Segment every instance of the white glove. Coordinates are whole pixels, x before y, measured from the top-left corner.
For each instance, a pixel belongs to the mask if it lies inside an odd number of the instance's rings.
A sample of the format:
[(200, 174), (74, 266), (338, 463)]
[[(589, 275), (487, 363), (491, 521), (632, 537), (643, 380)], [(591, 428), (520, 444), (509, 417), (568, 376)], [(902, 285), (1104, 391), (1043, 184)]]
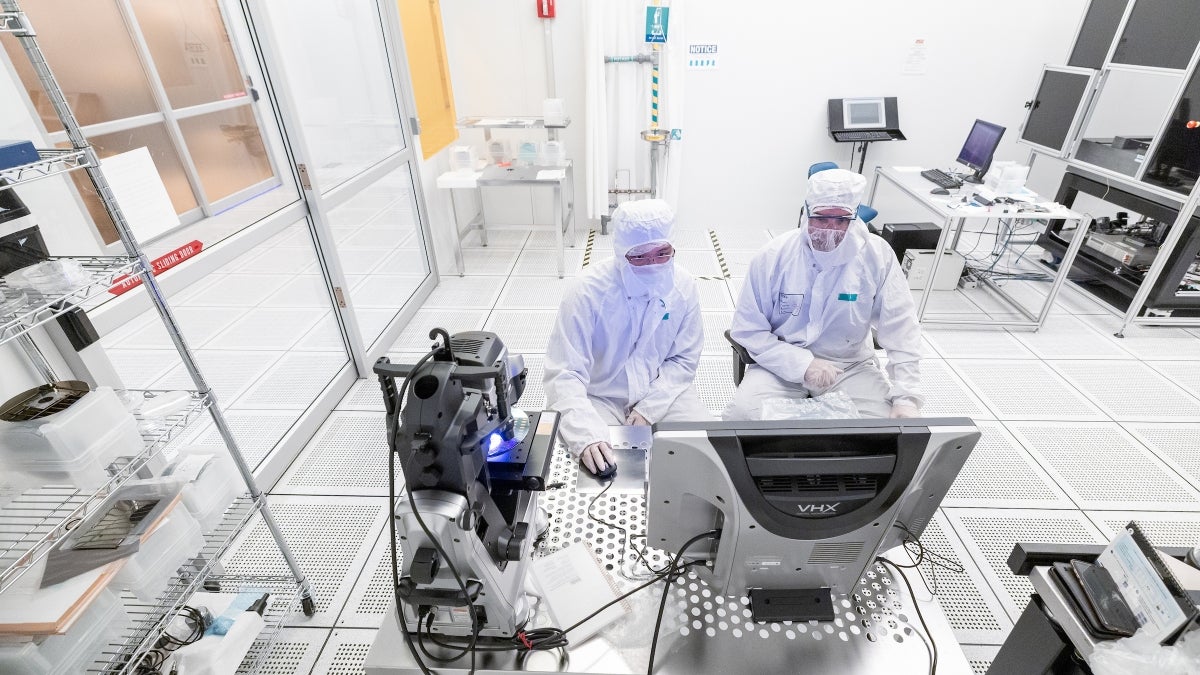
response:
[(822, 389), (832, 386), (844, 371), (833, 363), (818, 358), (814, 358), (804, 375), (804, 383), (810, 387)]
[(919, 410), (916, 406), (907, 403), (896, 403), (891, 406), (890, 418), (913, 418), (921, 416)]
[(627, 416), (626, 421), (626, 425), (633, 426), (650, 426), (651, 424), (645, 417), (636, 410), (632, 410)]
[(580, 460), (588, 470), (595, 474), (605, 470), (610, 463), (615, 463), (611, 447), (608, 442), (600, 441), (592, 443), (585, 447), (580, 456)]

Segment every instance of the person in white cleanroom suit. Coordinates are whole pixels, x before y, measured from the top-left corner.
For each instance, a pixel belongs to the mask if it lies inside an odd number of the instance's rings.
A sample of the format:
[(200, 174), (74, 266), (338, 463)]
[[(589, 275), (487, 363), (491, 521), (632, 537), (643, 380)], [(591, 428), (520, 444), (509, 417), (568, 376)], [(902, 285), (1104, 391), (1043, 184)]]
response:
[[(914, 301), (895, 255), (885, 241), (869, 233), (856, 214), (866, 183), (865, 177), (847, 170), (831, 169), (811, 175), (801, 227), (774, 239), (751, 260), (732, 323), (731, 338), (746, 348), (758, 365), (750, 365), (724, 415), (726, 419), (761, 419), (764, 398), (802, 398), (842, 390), (854, 401), (861, 417), (916, 417), (923, 402), (919, 387), (920, 332)], [(879, 368), (871, 341), (871, 327), (876, 328), (878, 344), (886, 351), (888, 379)]]
[(691, 275), (674, 265), (670, 234), (674, 221), (673, 209), (660, 199), (622, 203), (612, 214), (614, 257), (590, 267), (565, 294), (548, 344), (545, 365), (545, 389), (548, 408), (561, 412), (560, 433), (569, 449), (591, 472), (603, 471), (613, 460), (607, 425), (646, 425), (662, 421), (707, 420), (712, 418), (692, 385), (704, 341), (698, 289)]

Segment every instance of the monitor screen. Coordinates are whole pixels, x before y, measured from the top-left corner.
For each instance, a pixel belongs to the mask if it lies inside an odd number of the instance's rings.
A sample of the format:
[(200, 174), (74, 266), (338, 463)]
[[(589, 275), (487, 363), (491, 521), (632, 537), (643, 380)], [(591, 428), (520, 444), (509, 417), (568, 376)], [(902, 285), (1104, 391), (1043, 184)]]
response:
[(1005, 131), (1005, 127), (977, 119), (974, 124), (957, 158), (957, 162), (965, 165), (974, 170), (980, 175), (984, 174), (990, 165), (994, 153)]
[(1091, 78), (1090, 74), (1047, 69), (1044, 73), (1020, 137), (1022, 141), (1061, 153), (1064, 149), (1074, 121), (1086, 95)]
[(883, 98), (862, 98), (858, 99), (843, 99), (843, 125), (845, 129), (877, 129), (885, 126), (885, 110)]

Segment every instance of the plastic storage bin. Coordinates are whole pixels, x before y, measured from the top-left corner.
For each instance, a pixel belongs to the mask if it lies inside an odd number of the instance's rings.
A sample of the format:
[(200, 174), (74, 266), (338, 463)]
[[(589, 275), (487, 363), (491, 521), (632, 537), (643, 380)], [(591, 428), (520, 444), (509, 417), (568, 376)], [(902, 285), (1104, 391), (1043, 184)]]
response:
[(129, 618), (117, 596), (107, 589), (96, 596), (85, 611), (76, 619), (65, 634), (46, 637), (40, 644), (29, 642), (18, 644), (0, 644), (0, 673), (7, 675), (74, 675), (87, 671), (108, 645), (117, 641), (127, 626)]
[(180, 502), (167, 514), (157, 528), (144, 538), (137, 553), (130, 557), (114, 578), (113, 587), (127, 589), (144, 602), (154, 602), (166, 587), (170, 579), (174, 578), (179, 567), (192, 558), (202, 549), (205, 543), (198, 522)]
[(200, 525), (202, 532), (209, 533), (220, 524), (225, 511), (239, 495), (247, 492), (247, 488), (230, 455), (203, 448), (182, 448), (177, 457), (162, 473), (163, 479), (177, 479), (184, 482), (182, 490), (183, 504)]
[(65, 410), (40, 419), (26, 422), (0, 422), (0, 470), (26, 473), (40, 484), (71, 484), (82, 490), (95, 490), (108, 481), (107, 467), (116, 457), (141, 454), (145, 446), (138, 431), (136, 419), (126, 409), (112, 388), (100, 387), (86, 394)]

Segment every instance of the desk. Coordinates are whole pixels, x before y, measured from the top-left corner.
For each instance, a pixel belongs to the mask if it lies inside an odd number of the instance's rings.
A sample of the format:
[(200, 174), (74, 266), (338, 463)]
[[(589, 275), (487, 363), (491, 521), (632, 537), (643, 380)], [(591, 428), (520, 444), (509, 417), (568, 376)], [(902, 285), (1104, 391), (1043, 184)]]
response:
[[(904, 675), (928, 675), (930, 667), (928, 651), (919, 635), (924, 633), (904, 583), (894, 578), (895, 570), (877, 563), (868, 569), (856, 604), (852, 598), (836, 598), (837, 619), (833, 622), (751, 623), (746, 598), (715, 596), (701, 579), (692, 578), (674, 583), (659, 639), (655, 670), (660, 675), (805, 672)], [(658, 583), (629, 597), (631, 615), (606, 627), (587, 641), (569, 646), (569, 662), (558, 672), (614, 675), (645, 672), (662, 586)], [(630, 572), (640, 569), (630, 551), (621, 561), (621, 533), (592, 523), (586, 516), (590, 498), (577, 493), (577, 463), (560, 450), (553, 459), (551, 481), (565, 483), (563, 489), (546, 492), (541, 503), (551, 515), (550, 531), (534, 555), (545, 555), (569, 545), (589, 545), (602, 563)], [(938, 648), (938, 675), (970, 675), (972, 671), (939, 605), (914, 570), (906, 570), (920, 611)], [(420, 673), (399, 631), (393, 603), (364, 664), (366, 675), (395, 675)], [(621, 522), (634, 533), (645, 531), (644, 489), (640, 495), (603, 495), (591, 509), (600, 520)], [(511, 652), (479, 652), (477, 673), (481, 675), (521, 672), (523, 668)], [(467, 673), (469, 657), (450, 665), (437, 664), (437, 673)], [(622, 594), (638, 585), (613, 571), (613, 582)], [(536, 657), (553, 672), (559, 660), (549, 652)], [(887, 556), (905, 565), (911, 562), (906, 553), (897, 548)], [(649, 562), (660, 567), (667, 559), (652, 550)], [(539, 609), (533, 624), (546, 620)]]
[[(531, 166), (515, 168), (489, 166), (481, 171), (445, 172), (437, 178), (437, 188), (450, 190), (453, 221), (455, 232), (455, 260), (458, 273), (461, 277), (465, 273), (461, 242), (472, 230), (479, 229), (482, 245), (487, 246), (487, 229), (524, 229), (540, 225), (499, 225), (487, 223), (483, 207), (481, 187), (552, 187), (554, 204), (552, 214), (556, 221), (549, 224), (555, 233), (558, 256), (558, 275), (561, 279), (565, 274), (564, 249), (564, 231), (569, 231), (570, 246), (575, 247), (574, 189), (572, 164), (569, 160), (565, 166)], [(452, 191), (457, 189), (473, 190), (480, 198), (480, 212), (462, 229)], [(564, 192), (569, 189), (569, 196), (564, 200)]]
[[(954, 249), (967, 221), (985, 222), (990, 219), (1049, 220), (1079, 221), (1079, 227), (1086, 231), (1091, 219), (1059, 205), (1048, 206), (1046, 213), (1010, 205), (988, 207), (964, 205), (958, 195), (940, 196), (929, 194), (935, 185), (921, 176), (917, 168), (877, 167), (865, 203), (873, 206), (881, 180), (889, 184), (933, 214), (942, 227), (941, 233), (928, 278), (934, 280), (945, 251)], [(925, 312), (932, 290), (932, 283), (926, 283), (918, 303), (918, 318), (922, 323), (1020, 328), (1037, 330), (1043, 324), (1085, 237), (1079, 236), (1072, 239), (1042, 307), (1035, 313), (1031, 312), (989, 278), (983, 278), (983, 284), (1016, 309), (1026, 319), (980, 319), (972, 318), (950, 319), (926, 319)], [(966, 184), (962, 192), (968, 195), (980, 186)]]

